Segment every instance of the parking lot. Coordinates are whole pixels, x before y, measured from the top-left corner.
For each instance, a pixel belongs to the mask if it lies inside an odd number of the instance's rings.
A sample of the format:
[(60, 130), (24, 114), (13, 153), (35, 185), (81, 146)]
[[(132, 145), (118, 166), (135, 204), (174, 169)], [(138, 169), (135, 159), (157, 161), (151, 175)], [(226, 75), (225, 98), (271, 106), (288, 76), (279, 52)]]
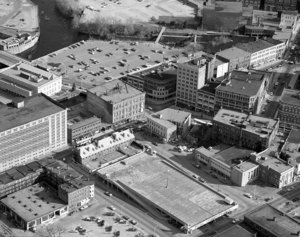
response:
[(105, 82), (124, 77), (125, 75), (140, 72), (154, 68), (164, 62), (174, 62), (187, 59), (179, 50), (149, 42), (146, 43), (130, 42), (89, 40), (79, 42), (40, 58), (33, 61), (37, 64), (44, 66), (48, 70), (59, 75), (62, 75), (64, 84), (70, 86), (75, 82), (79, 88), (90, 88)]

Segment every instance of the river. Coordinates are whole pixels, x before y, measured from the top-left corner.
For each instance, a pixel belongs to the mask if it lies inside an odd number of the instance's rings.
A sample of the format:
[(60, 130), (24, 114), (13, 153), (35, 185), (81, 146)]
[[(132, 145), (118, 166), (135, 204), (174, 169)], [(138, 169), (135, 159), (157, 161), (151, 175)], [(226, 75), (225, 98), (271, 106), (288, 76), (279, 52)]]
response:
[(40, 57), (62, 48), (81, 40), (85, 40), (89, 37), (87, 35), (79, 34), (71, 28), (71, 20), (62, 16), (56, 8), (55, 5), (55, 0), (31, 0), (39, 7), (40, 27), (40, 39), (38, 43), (34, 49), (25, 56), (32, 60)]

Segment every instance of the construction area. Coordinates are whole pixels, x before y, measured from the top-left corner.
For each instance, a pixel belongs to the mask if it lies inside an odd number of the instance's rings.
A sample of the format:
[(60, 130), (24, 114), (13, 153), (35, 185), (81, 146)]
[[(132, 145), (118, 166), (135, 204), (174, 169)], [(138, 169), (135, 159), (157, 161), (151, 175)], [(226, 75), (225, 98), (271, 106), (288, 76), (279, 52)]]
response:
[(182, 3), (181, 1), (175, 0), (120, 0), (109, 1), (107, 0), (97, 1), (99, 0), (79, 0), (80, 4), (86, 7), (83, 14), (81, 18), (81, 22), (90, 22), (98, 18), (104, 18), (116, 20), (125, 23), (148, 22), (153, 18), (157, 19), (161, 16), (179, 17), (181, 18), (183, 17), (194, 18), (195, 14), (194, 15), (195, 10), (191, 7)]
[(140, 154), (126, 159), (126, 164), (120, 162), (99, 170), (97, 173), (99, 177), (123, 191), (147, 209), (153, 211), (153, 206), (160, 211), (155, 214), (161, 214), (170, 220), (175, 222), (180, 227), (189, 232), (212, 221), (225, 214), (239, 207), (235, 203), (231, 205), (227, 204), (225, 200), (225, 196), (212, 189), (206, 185), (201, 183), (194, 178), (186, 175), (174, 167), (174, 166), (158, 156), (145, 153)]
[[(37, 59), (32, 62), (37, 65), (43, 66), (48, 70), (59, 75), (63, 75), (63, 81), (65, 85), (71, 85), (75, 82), (80, 87), (88, 89), (106, 82), (126, 76), (125, 75), (148, 70), (165, 62), (181, 60), (189, 60), (177, 49), (173, 49), (169, 47), (149, 42), (145, 43), (132, 42), (88, 40), (90, 41), (81, 41), (62, 49)], [(79, 57), (74, 55), (81, 55)]]

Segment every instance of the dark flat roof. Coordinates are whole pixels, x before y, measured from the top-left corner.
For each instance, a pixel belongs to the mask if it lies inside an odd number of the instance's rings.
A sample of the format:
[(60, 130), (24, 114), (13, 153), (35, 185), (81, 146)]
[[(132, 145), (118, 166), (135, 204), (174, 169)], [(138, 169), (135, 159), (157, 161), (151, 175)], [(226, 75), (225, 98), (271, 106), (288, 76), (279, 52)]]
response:
[(110, 82), (106, 82), (89, 90), (92, 94), (95, 94), (100, 97), (105, 101), (113, 103), (118, 103), (122, 101), (139, 95), (144, 94), (144, 93), (123, 82), (120, 80), (114, 80)]
[(215, 94), (216, 88), (220, 83), (207, 83), (209, 84), (205, 84), (199, 91), (207, 92), (213, 94)]
[(28, 222), (46, 215), (67, 206), (67, 204), (63, 203), (58, 197), (54, 196), (53, 192), (51, 192), (50, 188), (43, 184), (39, 183), (16, 192), (9, 195), (5, 198), (1, 200), (2, 203), (14, 212), (23, 219)]
[(253, 53), (269, 48), (280, 43), (283, 43), (280, 41), (279, 40), (276, 44), (275, 41), (270, 42), (272, 41), (260, 40), (259, 38), (259, 40), (242, 44), (237, 44), (236, 47), (237, 47), (248, 52)]
[(238, 71), (233, 71), (229, 79), (224, 80), (224, 81), (215, 89), (236, 94), (239, 94), (249, 96), (253, 96), (257, 94), (261, 86), (264, 81), (264, 75), (260, 73), (256, 73), (252, 72), (251, 73)]
[(230, 228), (216, 235), (215, 237), (255, 237), (256, 235), (250, 232), (239, 225), (235, 225)]
[(284, 103), (291, 105), (294, 105), (300, 107), (300, 91), (287, 89), (284, 89), (280, 99), (281, 102)]
[(262, 206), (261, 206), (249, 213), (245, 215), (245, 219), (246, 218), (250, 220), (259, 226), (264, 227), (262, 228), (266, 229), (275, 236), (281, 237), (286, 236), (291, 236), (296, 235), (299, 230), (299, 223), (294, 220), (275, 208), (267, 204), (266, 204)]
[(38, 94), (38, 95), (24, 99), (24, 108), (17, 108), (9, 106), (4, 105), (0, 107), (0, 132), (25, 124), (30, 122), (59, 112), (65, 110), (57, 104), (53, 102), (47, 97), (42, 94)]

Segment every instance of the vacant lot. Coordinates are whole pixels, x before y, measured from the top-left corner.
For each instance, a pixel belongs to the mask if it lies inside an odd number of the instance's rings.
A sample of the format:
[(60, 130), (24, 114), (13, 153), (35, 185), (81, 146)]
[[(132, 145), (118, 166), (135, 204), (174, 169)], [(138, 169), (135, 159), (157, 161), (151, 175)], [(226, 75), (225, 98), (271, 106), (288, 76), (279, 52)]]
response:
[(183, 4), (177, 0), (140, 0), (142, 1), (134, 0), (116, 0), (112, 1), (106, 0), (98, 1), (100, 0), (81, 0), (82, 4), (86, 5), (87, 7), (82, 18), (82, 21), (92, 21), (93, 18), (99, 16), (101, 17), (114, 18), (124, 23), (130, 20), (136, 22), (148, 22), (154, 16), (157, 20), (161, 16), (188, 17), (194, 17), (194, 9), (189, 6)]

